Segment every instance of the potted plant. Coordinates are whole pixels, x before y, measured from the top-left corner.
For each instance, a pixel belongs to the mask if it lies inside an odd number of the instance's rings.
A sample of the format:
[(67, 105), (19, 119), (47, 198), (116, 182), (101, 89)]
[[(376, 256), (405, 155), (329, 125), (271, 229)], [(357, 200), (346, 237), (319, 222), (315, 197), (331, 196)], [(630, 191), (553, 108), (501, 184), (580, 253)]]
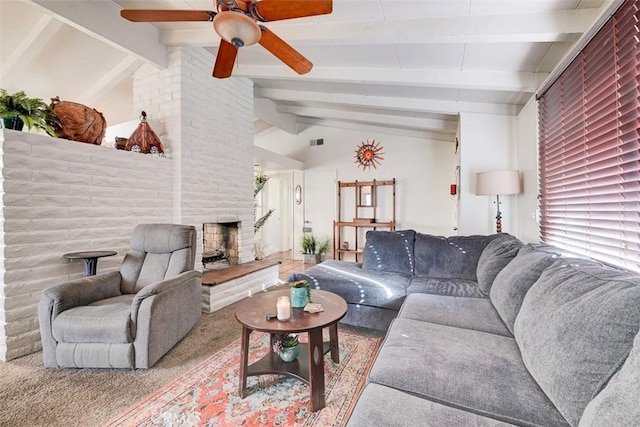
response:
[(291, 306), (295, 308), (304, 308), (311, 300), (311, 292), (309, 282), (303, 279), (297, 281), (288, 283), (290, 291)]
[(3, 120), (5, 128), (21, 130), (25, 124), (30, 131), (33, 128), (40, 129), (52, 136), (57, 136), (55, 131), (51, 124), (59, 124), (59, 121), (49, 106), (41, 98), (31, 98), (27, 97), (24, 91), (17, 92), (13, 94), (9, 94), (5, 89), (0, 89), (0, 116)]
[(318, 261), (318, 257), (316, 255), (317, 240), (315, 236), (307, 233), (302, 235), (301, 241), (302, 253), (304, 256), (304, 263), (309, 264), (316, 264)]
[(331, 241), (330, 239), (326, 239), (326, 240), (318, 244), (316, 251), (317, 254), (320, 255), (320, 261), (324, 261), (324, 255), (328, 252), (331, 247)]
[(323, 254), (327, 253), (330, 248), (331, 241), (328, 238), (324, 241), (320, 241), (317, 237), (310, 233), (304, 233), (301, 239), (302, 252), (304, 256), (304, 263), (311, 264), (315, 264), (320, 262)]
[(286, 362), (290, 362), (294, 360), (298, 357), (299, 351), (299, 340), (297, 334), (274, 334), (272, 337), (272, 347), (273, 351), (279, 355), (282, 360)]

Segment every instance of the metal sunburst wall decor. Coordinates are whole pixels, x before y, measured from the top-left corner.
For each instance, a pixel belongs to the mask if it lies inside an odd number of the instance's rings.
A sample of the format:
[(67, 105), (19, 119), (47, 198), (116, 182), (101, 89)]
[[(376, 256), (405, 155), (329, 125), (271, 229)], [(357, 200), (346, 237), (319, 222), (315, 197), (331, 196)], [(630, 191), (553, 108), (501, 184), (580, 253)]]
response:
[(361, 142), (361, 144), (355, 152), (356, 153), (355, 158), (356, 158), (355, 163), (362, 167), (363, 171), (372, 166), (376, 169), (377, 168), (376, 164), (380, 164), (380, 160), (385, 160), (381, 155), (385, 153), (380, 151), (384, 149), (374, 140), (370, 143), (368, 139), (366, 142)]

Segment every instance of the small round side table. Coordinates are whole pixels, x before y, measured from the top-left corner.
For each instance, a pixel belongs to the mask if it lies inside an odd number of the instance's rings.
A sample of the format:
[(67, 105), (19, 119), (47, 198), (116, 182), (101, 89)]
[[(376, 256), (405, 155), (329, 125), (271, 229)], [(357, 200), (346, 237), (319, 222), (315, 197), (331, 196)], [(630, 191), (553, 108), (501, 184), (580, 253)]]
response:
[(80, 252), (67, 253), (62, 256), (68, 259), (82, 259), (85, 264), (85, 276), (91, 276), (96, 274), (97, 268), (97, 263), (98, 259), (104, 257), (113, 256), (117, 254), (117, 251), (84, 251)]

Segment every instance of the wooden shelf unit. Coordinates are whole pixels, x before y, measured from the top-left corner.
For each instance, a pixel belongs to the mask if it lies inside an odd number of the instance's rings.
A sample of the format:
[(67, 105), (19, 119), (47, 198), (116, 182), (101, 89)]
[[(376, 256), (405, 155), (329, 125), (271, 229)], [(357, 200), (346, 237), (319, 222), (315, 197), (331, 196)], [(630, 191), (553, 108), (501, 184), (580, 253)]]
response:
[[(337, 185), (338, 203), (338, 207), (337, 218), (334, 222), (334, 245), (333, 258), (337, 260), (341, 260), (344, 254), (353, 254), (358, 262), (358, 257), (364, 253), (364, 249), (359, 247), (359, 229), (369, 228), (376, 229), (380, 228), (394, 231), (396, 223), (396, 181), (394, 177), (392, 180), (379, 180), (346, 182), (338, 181)], [(373, 219), (368, 222), (366, 217), (361, 220), (346, 221), (341, 218), (342, 212), (342, 191), (347, 188), (353, 188), (355, 191), (355, 202), (354, 211), (357, 218), (362, 209), (371, 209), (373, 214)], [(377, 191), (380, 186), (392, 186), (392, 217), (391, 221), (379, 221), (376, 215), (378, 198)], [(342, 249), (343, 237), (343, 232), (345, 227), (353, 227), (355, 230), (355, 237), (354, 246), (347, 249)]]

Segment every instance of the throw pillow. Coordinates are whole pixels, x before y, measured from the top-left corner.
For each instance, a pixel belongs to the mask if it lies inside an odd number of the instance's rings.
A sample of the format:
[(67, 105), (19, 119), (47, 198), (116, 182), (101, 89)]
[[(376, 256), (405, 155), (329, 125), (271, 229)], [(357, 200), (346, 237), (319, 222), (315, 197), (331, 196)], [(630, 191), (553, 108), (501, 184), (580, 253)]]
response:
[(477, 279), (480, 290), (486, 295), (489, 295), (491, 287), (495, 278), (498, 274), (517, 254), (523, 244), (520, 240), (508, 234), (501, 234), (499, 237), (489, 242), (480, 255), (477, 266)]
[(416, 233), (415, 242), (415, 275), (423, 277), (454, 279), (477, 280), (476, 271), (479, 258), (486, 245), (492, 240), (501, 235), (496, 234), (487, 236), (483, 235), (459, 236), (447, 237)]
[(525, 364), (532, 376), (571, 426), (577, 426), (587, 404), (598, 394), (624, 362), (629, 354), (640, 325), (640, 276), (588, 260), (560, 258), (545, 270), (526, 295), (514, 326), (515, 336)]
[(414, 250), (415, 230), (389, 231), (378, 231), (372, 230), (367, 232), (362, 268), (365, 269), (401, 273), (399, 274), (413, 275), (414, 269)]
[(543, 271), (560, 256), (549, 249), (544, 249), (537, 245), (527, 244), (521, 248), (515, 258), (500, 271), (496, 277), (490, 290), (490, 299), (496, 310), (513, 335), (516, 317), (521, 307), (523, 299), (530, 288), (539, 278)]

